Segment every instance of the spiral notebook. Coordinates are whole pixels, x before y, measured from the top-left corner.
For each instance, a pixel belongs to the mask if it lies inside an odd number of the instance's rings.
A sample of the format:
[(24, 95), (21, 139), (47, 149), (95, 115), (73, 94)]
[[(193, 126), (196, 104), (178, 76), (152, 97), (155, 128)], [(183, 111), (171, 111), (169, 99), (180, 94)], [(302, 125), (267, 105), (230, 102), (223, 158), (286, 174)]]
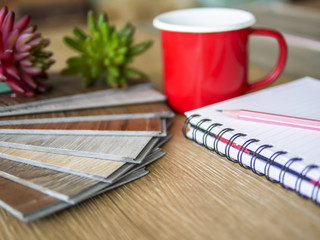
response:
[(320, 131), (310, 130), (237, 119), (217, 111), (219, 109), (243, 109), (320, 120), (320, 80), (309, 77), (304, 78), (288, 83), (231, 99), (184, 113), (187, 117), (183, 129), (185, 137), (223, 156), (245, 168), (250, 169), (258, 175), (263, 175), (270, 181), (279, 183), (284, 187), (295, 191), (303, 197), (310, 198), (320, 205)]

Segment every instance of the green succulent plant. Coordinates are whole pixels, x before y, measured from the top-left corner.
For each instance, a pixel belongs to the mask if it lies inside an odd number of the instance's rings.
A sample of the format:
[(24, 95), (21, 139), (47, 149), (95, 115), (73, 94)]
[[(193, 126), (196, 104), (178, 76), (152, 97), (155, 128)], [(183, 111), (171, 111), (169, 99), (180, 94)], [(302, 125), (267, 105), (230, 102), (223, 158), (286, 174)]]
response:
[(77, 51), (82, 55), (69, 58), (67, 61), (67, 68), (62, 71), (62, 74), (68, 75), (77, 74), (84, 78), (83, 85), (86, 87), (93, 85), (97, 79), (104, 75), (107, 84), (113, 87), (127, 86), (127, 79), (142, 79), (147, 78), (145, 74), (138, 70), (128, 66), (133, 60), (135, 56), (142, 53), (151, 45), (151, 41), (145, 41), (138, 44), (134, 44), (134, 27), (128, 22), (118, 33), (114, 25), (110, 25), (105, 14), (101, 14), (95, 19), (92, 11), (89, 11), (87, 17), (87, 22), (89, 34), (88, 35), (78, 28), (73, 28), (73, 33), (76, 38), (64, 37), (65, 43)]

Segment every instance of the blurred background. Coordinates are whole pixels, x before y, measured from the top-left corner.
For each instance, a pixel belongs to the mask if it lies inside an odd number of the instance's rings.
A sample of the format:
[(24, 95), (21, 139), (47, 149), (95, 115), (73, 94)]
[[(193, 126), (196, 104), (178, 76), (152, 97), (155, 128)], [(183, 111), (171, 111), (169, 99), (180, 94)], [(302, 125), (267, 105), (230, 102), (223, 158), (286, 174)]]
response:
[(107, 11), (110, 19), (114, 20), (119, 18), (131, 21), (134, 20), (144, 20), (151, 19), (159, 13), (175, 9), (193, 7), (231, 7), (244, 8), (255, 4), (265, 8), (269, 5), (280, 4), (287, 4), (293, 6), (304, 6), (313, 8), (320, 7), (320, 0), (67, 0), (47, 0), (43, 1), (39, 0), (0, 0), (1, 5), (5, 5), (16, 12), (18, 14), (23, 15), (27, 13), (32, 15), (33, 19), (40, 19), (46, 22), (58, 23), (65, 24), (67, 18), (71, 21), (79, 21), (83, 20), (83, 17), (88, 9), (94, 9), (98, 11)]
[(64, 25), (68, 23), (83, 21), (88, 9), (93, 9), (98, 12), (102, 11), (107, 12), (110, 19), (115, 20), (120, 19), (128, 21), (141, 21), (150, 20), (160, 13), (171, 10), (183, 8), (198, 7), (221, 7), (244, 8), (260, 8), (260, 10), (268, 10), (268, 8), (279, 8), (278, 11), (285, 13), (283, 6), (293, 7), (316, 8), (320, 8), (320, 0), (67, 0), (47, 0), (43, 1), (39, 0), (0, 0), (2, 6), (6, 5), (18, 15), (32, 14), (32, 19), (38, 23), (55, 26), (60, 24)]
[[(297, 78), (308, 75), (320, 79), (320, 0), (67, 0), (48, 0), (44, 1), (38, 0), (0, 0), (1, 6), (7, 6), (16, 13), (17, 18), (27, 14), (32, 15), (32, 23), (38, 25), (38, 31), (51, 40), (50, 47), (54, 53), (56, 63), (50, 71), (60, 71), (65, 65), (65, 60), (74, 53), (62, 42), (63, 35), (71, 35), (72, 26), (76, 26), (85, 29), (87, 10), (92, 9), (97, 13), (103, 12), (107, 13), (109, 20), (120, 28), (125, 22), (132, 22), (136, 29), (136, 41), (151, 39), (155, 42), (152, 48), (136, 59), (134, 65), (150, 75), (157, 82), (161, 82), (161, 55), (158, 31), (152, 25), (152, 19), (160, 13), (176, 9), (195, 7), (228, 7), (245, 9), (254, 13), (257, 19), (256, 26), (263, 26), (281, 31), (287, 40), (289, 48), (289, 56), (284, 75), (293, 78)], [(278, 50), (275, 40), (267, 38), (253, 37), (250, 40), (250, 63), (255, 66), (262, 75), (268, 72), (275, 62)]]

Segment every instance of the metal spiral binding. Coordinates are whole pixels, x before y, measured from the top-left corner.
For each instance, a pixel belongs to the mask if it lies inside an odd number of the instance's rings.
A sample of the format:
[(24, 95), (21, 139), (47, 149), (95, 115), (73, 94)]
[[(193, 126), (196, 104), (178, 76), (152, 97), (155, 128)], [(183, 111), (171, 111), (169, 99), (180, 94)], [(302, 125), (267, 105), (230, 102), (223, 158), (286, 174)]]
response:
[(194, 140), (193, 139), (188, 137), (187, 134), (186, 135), (188, 125), (192, 118), (201, 116), (199, 114), (195, 114), (190, 116), (184, 121), (184, 122), (182, 130), (183, 134), (185, 137), (186, 138), (190, 140)]
[(237, 160), (231, 158), (230, 155), (230, 149), (234, 141), (239, 137), (244, 137), (247, 135), (242, 133), (241, 133), (237, 133), (235, 134), (229, 139), (225, 148), (225, 155), (227, 159), (233, 162), (237, 162)]
[(218, 123), (214, 123), (212, 124), (206, 129), (204, 134), (203, 137), (203, 144), (206, 148), (210, 150), (214, 150), (214, 148), (210, 148), (207, 143), (207, 138), (212, 129), (218, 126), (222, 126), (222, 124)]
[[(211, 121), (211, 119), (203, 119), (199, 120), (193, 129), (192, 133), (192, 137), (187, 137), (187, 128), (192, 118), (201, 116), (199, 114), (195, 114), (188, 117), (184, 122), (182, 129), (184, 135), (187, 139), (192, 140), (199, 144), (204, 146), (208, 149), (214, 151), (221, 156), (225, 157), (229, 160), (233, 162), (237, 162), (242, 167), (246, 169), (250, 169), (256, 174), (260, 176), (265, 175), (266, 179), (273, 183), (280, 183), (282, 187), (288, 189), (295, 190), (298, 195), (305, 197), (301, 192), (301, 186), (303, 181), (307, 176), (308, 172), (316, 168), (320, 168), (320, 166), (314, 165), (309, 165), (304, 168), (300, 173), (295, 183), (294, 189), (289, 188), (284, 185), (285, 177), (286, 173), (290, 170), (290, 167), (294, 162), (304, 160), (301, 158), (292, 158), (287, 161), (281, 168), (278, 180), (270, 178), (270, 169), (272, 165), (274, 165), (276, 159), (281, 155), (287, 154), (287, 151), (278, 151), (272, 154), (268, 159), (265, 164), (263, 173), (257, 171), (255, 166), (257, 158), (264, 149), (268, 148), (272, 148), (274, 146), (265, 144), (258, 147), (253, 154), (250, 161), (250, 166), (244, 165), (242, 161), (243, 153), (247, 152), (247, 147), (251, 144), (255, 142), (259, 142), (259, 139), (248, 139), (245, 143), (241, 145), (240, 149), (238, 150), (237, 159), (232, 159), (230, 155), (230, 149), (234, 143), (237, 138), (248, 136), (243, 133), (235, 133), (228, 141), (225, 148), (224, 153), (218, 151), (218, 145), (222, 137), (226, 132), (235, 131), (231, 128), (224, 128), (216, 135), (211, 132), (216, 127), (224, 125), (220, 123), (214, 123), (210, 125), (207, 129), (203, 129), (204, 133), (202, 138), (203, 142), (201, 143), (196, 140), (197, 131), (202, 128), (199, 127), (205, 122)], [(317, 197), (320, 191), (320, 177), (314, 184), (311, 194), (311, 200), (317, 204), (320, 205), (317, 201)], [(213, 134), (214, 139), (212, 149), (208, 144), (207, 139), (210, 134)]]
[(265, 166), (264, 170), (264, 174), (267, 180), (271, 181), (272, 183), (276, 183), (280, 182), (271, 178), (270, 177), (269, 171), (271, 166), (272, 166), (276, 158), (281, 155), (286, 154), (288, 153), (285, 151), (278, 151), (274, 153), (268, 160)]
[(317, 200), (318, 193), (319, 195), (320, 187), (320, 177), (315, 184), (314, 185), (314, 186), (312, 190), (311, 199), (318, 205), (320, 205), (320, 202), (315, 201)]
[(293, 158), (289, 159), (281, 169), (279, 176), (279, 182), (283, 188), (290, 189), (284, 185), (284, 178), (286, 173), (291, 165), (292, 164), (297, 161), (301, 161), (303, 159), (301, 158)]
[(204, 122), (211, 121), (211, 119), (202, 119), (197, 123), (195, 128), (193, 128), (192, 135), (192, 139), (197, 143), (200, 145), (205, 145), (202, 143), (198, 142), (196, 138), (196, 134), (198, 130), (200, 127)]
[(264, 173), (261, 173), (256, 170), (255, 165), (257, 157), (257, 155), (261, 153), (264, 149), (268, 148), (272, 148), (274, 146), (270, 145), (264, 144), (266, 145), (262, 145), (258, 147), (254, 153), (254, 154), (251, 159), (250, 162), (250, 167), (252, 171), (256, 174), (260, 176), (264, 175)]
[(219, 155), (223, 157), (227, 156), (226, 155), (222, 153), (221, 154), (218, 150), (218, 144), (224, 133), (225, 134), (226, 132), (233, 131), (235, 130), (231, 128), (225, 128), (221, 130), (217, 135), (215, 141), (214, 139), (213, 147), (215, 152)]
[(250, 139), (248, 140), (243, 144), (239, 150), (237, 157), (238, 162), (240, 166), (246, 169), (250, 169), (250, 167), (248, 166), (243, 165), (242, 161), (242, 157), (245, 149), (251, 144), (255, 142), (259, 142), (259, 140), (257, 139)]
[[(306, 198), (301, 192), (300, 189), (301, 191), (301, 186), (303, 179), (305, 179), (309, 171), (316, 168), (319, 168), (319, 166), (315, 165), (311, 164), (313, 165), (309, 165), (304, 168), (299, 175), (295, 183), (295, 187), (294, 189), (299, 196)], [(299, 181), (299, 185), (298, 183)]]

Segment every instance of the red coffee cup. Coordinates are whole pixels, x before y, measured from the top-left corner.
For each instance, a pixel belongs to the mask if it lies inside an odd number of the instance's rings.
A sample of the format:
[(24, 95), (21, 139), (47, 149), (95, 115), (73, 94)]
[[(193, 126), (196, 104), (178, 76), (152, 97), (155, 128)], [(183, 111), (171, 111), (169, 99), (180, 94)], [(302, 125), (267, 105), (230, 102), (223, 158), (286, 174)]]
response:
[[(250, 27), (255, 23), (255, 18), (253, 14), (242, 10), (218, 8), (197, 8), (193, 9), (185, 9), (168, 12), (157, 16), (153, 21), (154, 26), (161, 30), (162, 47), (164, 75), (164, 90), (170, 106), (179, 113), (183, 113), (187, 111), (237, 96), (241, 95), (249, 91), (257, 90), (273, 82), (280, 74), (284, 68), (287, 56), (287, 47), (283, 36), (278, 32), (274, 30), (262, 28), (254, 28)], [(279, 45), (279, 56), (276, 65), (267, 76), (251, 84), (248, 83), (248, 40), (250, 35), (261, 35), (275, 38)]]

